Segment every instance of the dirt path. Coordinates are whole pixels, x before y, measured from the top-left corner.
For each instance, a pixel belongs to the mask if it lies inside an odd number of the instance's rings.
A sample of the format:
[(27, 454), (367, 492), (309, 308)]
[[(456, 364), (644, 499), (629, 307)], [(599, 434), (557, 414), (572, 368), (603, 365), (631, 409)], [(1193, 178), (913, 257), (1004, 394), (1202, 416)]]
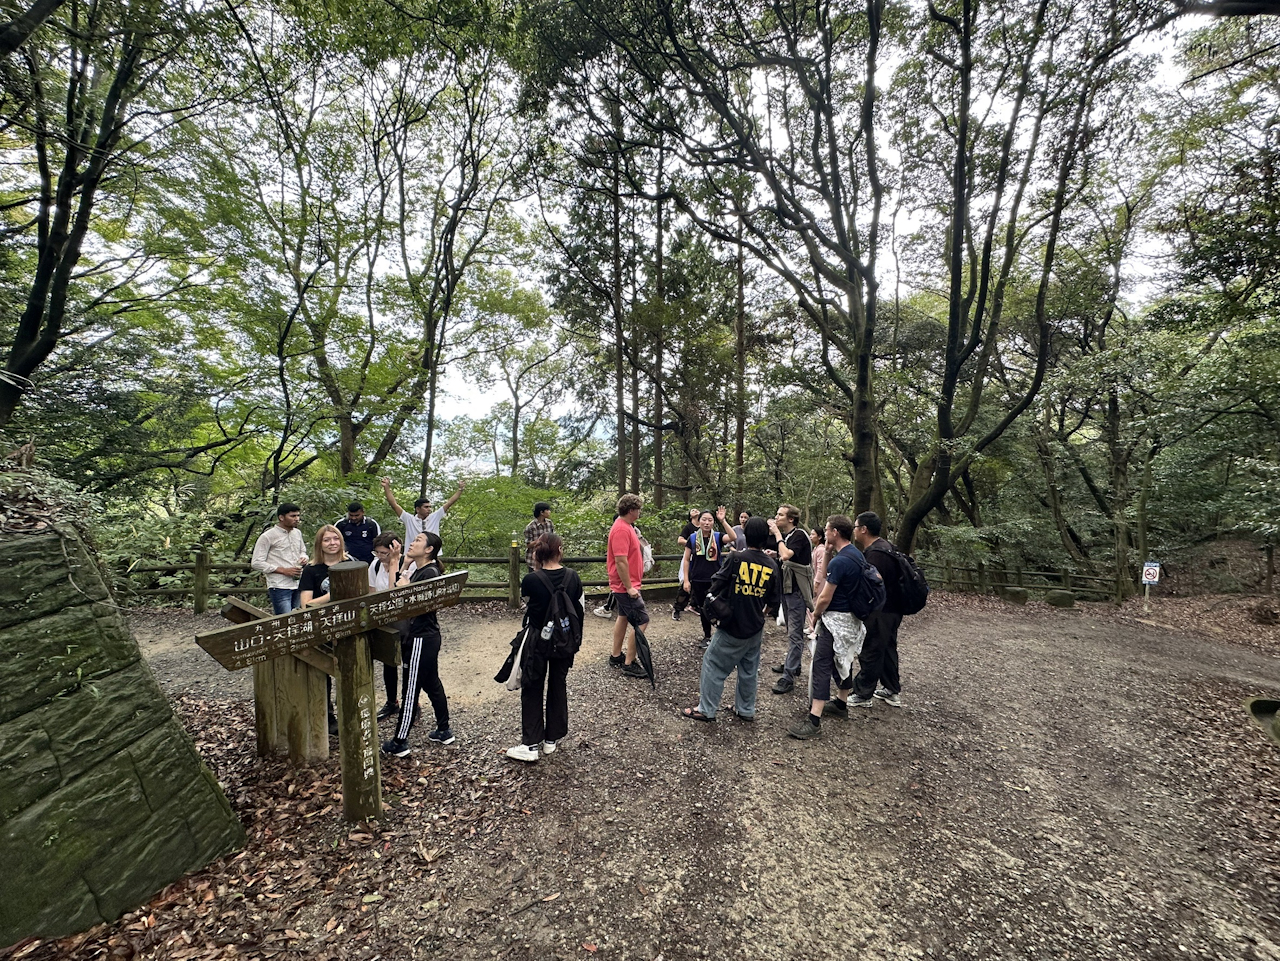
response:
[[(662, 676), (656, 692), (606, 667), (609, 623), (589, 616), (584, 649), (571, 676), (571, 734), (557, 754), (525, 768), (499, 754), (518, 739), (518, 699), (490, 681), (517, 626), (512, 618), (453, 612), (442, 617), (445, 643), (442, 671), (460, 738), (456, 749), (430, 750), (422, 730), (413, 732), (414, 757), (383, 766), (389, 804), (384, 821), (362, 832), (341, 824), (334, 805), (336, 761), (300, 773), (254, 759), (244, 680), (217, 669), (189, 640), (215, 620), (152, 614), (133, 619), (142, 647), (251, 829), (247, 852), (205, 872), (211, 899), (193, 895), (201, 876), (112, 927), (57, 946), (31, 946), (29, 956), (85, 957), (126, 943), (145, 957), (213, 957), (234, 944), (241, 955), (311, 958), (845, 958), (1154, 958), (1280, 959), (1280, 753), (1247, 720), (1239, 700), (1280, 687), (1280, 638), (1251, 636), (1252, 649), (1140, 622), (1136, 616), (1003, 608), (996, 603), (936, 595), (927, 613), (908, 620), (901, 639), (905, 708), (877, 708), (825, 726), (823, 739), (800, 744), (783, 735), (803, 709), (801, 696), (761, 693), (758, 721), (694, 725), (674, 713), (695, 699), (698, 663), (696, 617), (674, 624), (658, 604), (650, 637)], [(786, 640), (775, 628), (766, 635), (764, 664), (779, 660)]]

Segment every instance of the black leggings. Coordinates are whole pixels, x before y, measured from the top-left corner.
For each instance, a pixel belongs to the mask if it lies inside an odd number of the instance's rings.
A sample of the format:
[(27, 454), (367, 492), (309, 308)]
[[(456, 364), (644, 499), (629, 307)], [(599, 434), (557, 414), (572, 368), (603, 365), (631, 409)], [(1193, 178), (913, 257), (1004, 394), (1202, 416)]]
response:
[(405, 688), (396, 729), (396, 739), (407, 740), (413, 716), (417, 690), (425, 690), (434, 710), (437, 729), (449, 729), (449, 714), (447, 698), (438, 673), (438, 659), (442, 638), (436, 633), (431, 635), (410, 637), (407, 641), (407, 650), (403, 650), (405, 666)]
[(706, 598), (711, 586), (711, 581), (690, 581), (692, 606), (699, 611), (704, 638), (711, 636), (713, 625), (707, 610)]

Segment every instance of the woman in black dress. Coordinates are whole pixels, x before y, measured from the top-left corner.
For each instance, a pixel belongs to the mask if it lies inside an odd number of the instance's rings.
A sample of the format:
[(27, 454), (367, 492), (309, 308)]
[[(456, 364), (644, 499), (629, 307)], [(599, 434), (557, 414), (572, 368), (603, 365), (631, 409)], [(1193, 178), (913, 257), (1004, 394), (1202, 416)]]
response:
[(556, 656), (547, 649), (550, 643), (542, 638), (543, 629), (548, 621), (554, 593), (563, 590), (570, 600), (571, 616), (576, 619), (576, 633), (580, 639), (585, 600), (578, 572), (562, 566), (563, 543), (560, 537), (554, 533), (541, 535), (533, 544), (534, 559), (539, 568), (525, 575), (520, 589), (527, 602), (526, 629), (530, 632), (525, 643), (521, 671), (522, 743), (507, 750), (507, 757), (526, 762), (536, 762), (540, 756), (552, 754), (568, 730), (567, 675), (573, 663), (574, 655)]

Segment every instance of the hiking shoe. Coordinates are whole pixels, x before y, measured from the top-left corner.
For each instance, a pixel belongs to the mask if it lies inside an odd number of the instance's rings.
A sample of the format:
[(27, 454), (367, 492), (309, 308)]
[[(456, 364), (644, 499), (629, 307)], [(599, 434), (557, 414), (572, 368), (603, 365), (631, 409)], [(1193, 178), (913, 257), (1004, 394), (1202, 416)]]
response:
[(631, 664), (625, 664), (622, 668), (622, 674), (630, 677), (647, 678), (648, 674), (638, 662), (633, 661)]
[(431, 742), (443, 745), (453, 744), (456, 739), (454, 734), (450, 728), (443, 728), (432, 731), (428, 734), (428, 738)]
[(392, 738), (382, 743), (381, 748), (382, 753), (395, 757), (407, 757), (410, 753), (410, 749), (408, 741), (396, 738)]
[(611, 617), (612, 613), (608, 607), (602, 605), (593, 609), (593, 615), (598, 617), (607, 619)]
[(625, 663), (625, 655), (620, 654), (618, 655), (611, 655), (608, 660), (609, 666), (614, 667), (623, 667)]
[(771, 691), (776, 694), (785, 694), (791, 692), (794, 688), (794, 681), (792, 677), (784, 673), (774, 685)]
[(557, 748), (557, 741), (552, 740), (542, 742), (541, 753), (544, 755), (549, 755), (555, 752)]
[(529, 763), (536, 762), (539, 758), (539, 750), (535, 747), (521, 744), (508, 749), (505, 753), (507, 757), (516, 760)]
[(671, 616), (673, 621), (680, 621), (681, 617), (681, 610), (673, 608)]
[(338, 721), (335, 714), (328, 714), (328, 733), (331, 737), (335, 737), (339, 735)]
[(376, 717), (378, 722), (399, 714), (399, 705), (393, 702), (386, 702), (378, 711)]
[(833, 717), (841, 719), (847, 719), (849, 715), (849, 707), (848, 703), (837, 698), (833, 698), (825, 703), (822, 713), (822, 717)]
[(704, 636), (701, 641), (701, 648), (705, 650), (710, 646), (711, 640), (711, 636)]
[(851, 696), (847, 702), (848, 708), (872, 708), (874, 703), (874, 697), (869, 697), (863, 698), (856, 696)]
[(771, 671), (776, 674), (781, 674), (785, 673), (785, 664), (779, 664), (771, 668)]
[(894, 707), (901, 707), (902, 704), (899, 693), (895, 693), (884, 687), (878, 687), (872, 697), (879, 699), (888, 705)]
[(788, 735), (793, 738), (802, 740), (813, 739), (821, 737), (822, 733), (821, 727), (814, 724), (811, 716), (807, 715), (802, 721), (795, 725), (788, 731)]

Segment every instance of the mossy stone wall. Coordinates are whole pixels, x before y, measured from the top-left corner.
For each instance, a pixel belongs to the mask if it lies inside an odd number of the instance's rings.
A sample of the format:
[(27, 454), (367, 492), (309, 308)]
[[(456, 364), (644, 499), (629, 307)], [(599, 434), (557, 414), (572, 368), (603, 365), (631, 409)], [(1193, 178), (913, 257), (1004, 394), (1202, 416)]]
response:
[(29, 936), (60, 937), (121, 916), (173, 881), (243, 844), (244, 832), (217, 783), (172, 712), (113, 602), (102, 573), (74, 528), (60, 528), (37, 534), (0, 534), (0, 825), (0, 947)]

